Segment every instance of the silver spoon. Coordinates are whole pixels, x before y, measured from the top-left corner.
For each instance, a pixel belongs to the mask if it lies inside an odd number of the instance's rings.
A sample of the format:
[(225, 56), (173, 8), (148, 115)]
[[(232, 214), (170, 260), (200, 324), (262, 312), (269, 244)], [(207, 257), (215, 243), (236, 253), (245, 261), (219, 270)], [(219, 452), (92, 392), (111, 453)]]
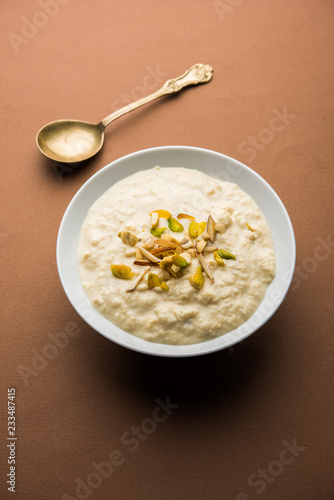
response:
[(81, 121), (69, 120), (59, 120), (50, 123), (41, 128), (37, 135), (36, 140), (39, 150), (47, 157), (58, 162), (71, 163), (81, 162), (93, 156), (99, 152), (103, 145), (104, 141), (104, 130), (111, 122), (131, 111), (152, 101), (162, 96), (175, 93), (187, 86), (202, 83), (207, 83), (212, 79), (213, 69), (210, 65), (196, 64), (178, 78), (168, 80), (160, 89), (148, 96), (140, 99), (114, 112), (103, 119), (100, 123), (96, 124)]

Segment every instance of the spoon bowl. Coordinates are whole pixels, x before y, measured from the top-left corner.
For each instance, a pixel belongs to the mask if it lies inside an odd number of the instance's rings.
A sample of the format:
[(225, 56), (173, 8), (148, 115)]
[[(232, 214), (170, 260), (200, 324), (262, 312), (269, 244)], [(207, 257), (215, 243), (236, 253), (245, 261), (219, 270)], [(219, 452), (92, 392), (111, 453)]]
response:
[(37, 146), (42, 153), (47, 157), (58, 162), (69, 163), (74, 163), (81, 162), (90, 158), (99, 152), (103, 145), (104, 141), (104, 130), (110, 123), (121, 116), (162, 96), (178, 92), (186, 86), (209, 82), (212, 79), (213, 69), (210, 65), (196, 64), (178, 78), (168, 80), (161, 88), (152, 94), (142, 98), (132, 103), (109, 115), (97, 124), (73, 120), (59, 120), (50, 123), (41, 128), (37, 135), (36, 140)]
[(38, 132), (36, 140), (38, 147), (43, 154), (51, 159), (59, 162), (74, 163), (83, 161), (93, 156), (100, 151), (104, 142), (104, 127), (101, 123), (96, 125), (91, 123), (73, 120), (60, 120), (49, 123)]

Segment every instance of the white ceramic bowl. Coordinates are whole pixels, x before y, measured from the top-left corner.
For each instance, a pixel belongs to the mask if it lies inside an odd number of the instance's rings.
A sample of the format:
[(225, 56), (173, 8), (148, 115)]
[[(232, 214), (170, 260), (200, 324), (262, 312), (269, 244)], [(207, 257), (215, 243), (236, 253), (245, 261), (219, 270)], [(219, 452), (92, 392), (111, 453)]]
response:
[[(66, 295), (80, 316), (94, 329), (109, 339), (125, 347), (147, 354), (171, 357), (182, 357), (206, 354), (226, 348), (248, 337), (267, 322), (281, 304), (289, 288), (293, 275), (296, 255), (294, 234), (291, 222), (285, 207), (275, 192), (261, 177), (248, 167), (231, 158), (216, 152), (199, 148), (178, 146), (167, 146), (144, 150), (126, 156), (111, 163), (92, 176), (79, 190), (73, 198), (64, 215), (60, 226), (57, 243), (57, 262), (60, 279)], [(262, 211), (269, 225), (273, 239), (276, 257), (276, 276), (268, 288), (263, 301), (251, 318), (238, 328), (218, 338), (197, 344), (177, 346), (153, 343), (138, 338), (120, 329), (100, 314), (91, 304), (82, 288), (78, 270), (77, 252), (80, 230), (89, 208), (108, 188), (118, 181), (138, 171), (152, 168), (158, 165), (164, 167), (181, 167), (196, 169), (221, 180), (235, 183), (255, 200)]]

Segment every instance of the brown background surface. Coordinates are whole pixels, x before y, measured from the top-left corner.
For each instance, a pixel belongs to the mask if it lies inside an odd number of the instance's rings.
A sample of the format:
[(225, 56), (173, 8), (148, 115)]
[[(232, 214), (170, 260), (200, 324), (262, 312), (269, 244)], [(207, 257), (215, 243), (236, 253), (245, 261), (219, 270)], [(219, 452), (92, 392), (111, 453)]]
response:
[[(333, 461), (333, 211), (333, 109), (334, 3), (330, 0), (262, 0), (184, 1), (168, 0), (118, 1), (68, 0), (30, 1), (1, 2), (1, 220), (0, 240), (1, 264), (1, 449), (0, 498), (39, 499), (79, 498), (128, 500), (137, 499), (266, 499), (329, 500), (334, 498)], [(271, 320), (252, 337), (233, 348), (210, 356), (177, 360), (146, 357), (113, 344), (87, 326), (70, 305), (59, 282), (55, 258), (56, 237), (62, 216), (74, 193), (92, 174), (115, 159), (135, 151), (156, 146), (177, 144), (204, 147), (227, 154), (249, 165), (272, 185), (289, 211), (295, 231), (297, 246), (296, 276), (284, 303)], [(76, 172), (66, 175), (40, 154), (35, 145), (36, 131), (47, 122), (67, 117), (96, 122), (124, 104), (159, 88), (166, 79), (177, 76), (197, 61), (214, 66), (214, 81), (138, 110), (109, 126), (103, 152)], [(17, 421), (17, 494), (7, 493), (6, 399), (8, 387), (16, 387)], [(142, 425), (150, 431), (148, 420), (157, 406), (156, 398), (179, 405), (151, 434), (144, 434), (141, 441), (124, 444), (124, 434)], [(105, 478), (94, 475), (94, 464), (108, 460), (112, 450), (119, 450), (124, 460)], [(63, 333), (72, 323), (77, 333), (63, 349), (47, 351), (51, 336)], [(276, 110), (289, 114), (281, 131), (269, 132)], [(294, 455), (282, 453), (287, 443), (300, 446)], [(75, 491), (78, 477), (92, 488)]]

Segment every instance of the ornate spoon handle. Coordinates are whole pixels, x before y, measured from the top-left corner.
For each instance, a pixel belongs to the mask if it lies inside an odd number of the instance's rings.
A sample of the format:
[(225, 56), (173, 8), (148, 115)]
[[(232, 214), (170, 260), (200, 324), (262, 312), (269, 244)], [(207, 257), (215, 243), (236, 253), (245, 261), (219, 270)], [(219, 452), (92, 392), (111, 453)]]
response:
[(196, 85), (200, 83), (207, 83), (212, 79), (213, 69), (210, 65), (199, 64), (195, 64), (183, 74), (177, 78), (167, 80), (163, 86), (159, 90), (128, 105), (114, 112), (106, 117), (99, 123), (99, 127), (103, 130), (113, 121), (118, 118), (137, 108), (142, 106), (162, 96), (175, 93), (190, 85)]

